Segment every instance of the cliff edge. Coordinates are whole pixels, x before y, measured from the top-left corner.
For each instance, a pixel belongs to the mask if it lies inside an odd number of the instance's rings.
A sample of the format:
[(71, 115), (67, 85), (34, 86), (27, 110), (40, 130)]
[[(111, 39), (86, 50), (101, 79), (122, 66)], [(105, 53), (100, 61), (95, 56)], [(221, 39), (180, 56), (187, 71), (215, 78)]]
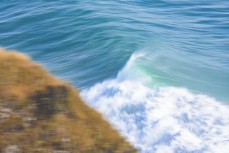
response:
[(0, 48), (0, 153), (74, 153), (134, 153), (137, 151), (127, 142), (103, 119), (101, 115), (91, 108), (88, 107), (81, 99), (77, 91), (67, 83), (59, 80), (50, 74), (39, 65), (32, 62), (30, 58), (14, 51), (6, 51)]

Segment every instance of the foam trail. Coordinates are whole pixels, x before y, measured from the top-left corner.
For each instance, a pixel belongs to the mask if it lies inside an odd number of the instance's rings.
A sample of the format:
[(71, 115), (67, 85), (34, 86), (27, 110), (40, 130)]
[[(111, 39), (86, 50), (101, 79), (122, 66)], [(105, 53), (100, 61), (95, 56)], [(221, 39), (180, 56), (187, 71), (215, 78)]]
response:
[(229, 149), (229, 108), (214, 99), (204, 95), (195, 95), (186, 89), (173, 87), (165, 87), (151, 88), (146, 86), (142, 81), (130, 79), (127, 73), (131, 72), (132, 65), (141, 56), (135, 55), (129, 60), (126, 66), (115, 79), (105, 81), (81, 92), (81, 94), (88, 103), (90, 105), (103, 114), (108, 121), (110, 121), (113, 126), (143, 153), (228, 153)]

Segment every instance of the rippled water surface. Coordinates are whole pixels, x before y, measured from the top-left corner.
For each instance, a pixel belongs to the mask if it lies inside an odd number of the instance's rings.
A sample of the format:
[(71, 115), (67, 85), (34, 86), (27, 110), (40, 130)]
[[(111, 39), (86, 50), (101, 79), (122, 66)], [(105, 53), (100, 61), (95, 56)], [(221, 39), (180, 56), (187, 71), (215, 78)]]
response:
[[(81, 90), (81, 94), (90, 105), (99, 111), (130, 141), (142, 152), (168, 152), (197, 153), (201, 152), (222, 153), (227, 153), (229, 143), (229, 110), (228, 106), (229, 102), (229, 0), (223, 0), (192, 0), (94, 0), (69, 0), (49, 1), (45, 0), (29, 1), (0, 0), (0, 46), (5, 48), (19, 50), (30, 55), (37, 61), (45, 65), (50, 71), (64, 79), (70, 81)], [(171, 130), (162, 130), (166, 127)], [(215, 151), (219, 148), (223, 150)]]

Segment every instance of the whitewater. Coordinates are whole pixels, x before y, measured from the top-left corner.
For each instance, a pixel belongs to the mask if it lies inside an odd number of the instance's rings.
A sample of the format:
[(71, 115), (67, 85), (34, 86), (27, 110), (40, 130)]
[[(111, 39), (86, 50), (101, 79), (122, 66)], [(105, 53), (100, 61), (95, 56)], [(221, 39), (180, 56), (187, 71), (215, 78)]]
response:
[(142, 153), (229, 153), (229, 107), (223, 103), (205, 95), (194, 93), (184, 88), (174, 87), (170, 86), (166, 87), (153, 86), (149, 85), (151, 83), (150, 78), (143, 74), (136, 67), (139, 58), (142, 58), (146, 55), (138, 52), (133, 54), (125, 66), (118, 74), (116, 78), (110, 79), (96, 84), (90, 88), (86, 89), (81, 92), (82, 96), (88, 104), (103, 114), (106, 119), (124, 136)]

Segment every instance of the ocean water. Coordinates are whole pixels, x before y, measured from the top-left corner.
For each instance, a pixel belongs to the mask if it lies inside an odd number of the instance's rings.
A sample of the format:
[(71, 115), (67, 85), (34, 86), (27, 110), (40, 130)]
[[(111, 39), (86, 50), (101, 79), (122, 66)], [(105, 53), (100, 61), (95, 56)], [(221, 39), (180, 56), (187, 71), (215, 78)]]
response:
[(81, 95), (90, 106), (101, 112), (108, 121), (142, 153), (229, 153), (229, 15), (229, 0), (223, 0), (192, 0), (99, 0), (95, 1), (91, 0), (51, 0), (47, 1), (43, 0), (32, 1), (0, 0), (0, 46), (9, 49), (19, 50), (30, 55), (34, 60), (43, 64), (53, 73), (63, 79), (71, 82), (80, 89)]

